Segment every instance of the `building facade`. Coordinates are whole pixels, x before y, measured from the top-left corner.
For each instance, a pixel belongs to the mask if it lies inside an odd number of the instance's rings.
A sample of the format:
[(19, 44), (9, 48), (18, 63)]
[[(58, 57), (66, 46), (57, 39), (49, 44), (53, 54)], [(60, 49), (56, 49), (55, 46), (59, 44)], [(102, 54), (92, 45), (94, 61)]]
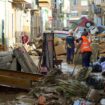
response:
[(0, 44), (2, 45), (6, 45), (4, 46), (11, 47), (9, 46), (13, 47), (15, 43), (17, 43), (21, 41), (21, 33), (23, 32), (27, 32), (25, 33), (30, 34), (30, 12), (29, 7), (30, 9), (31, 0), (19, 0), (21, 1), (17, 0), (0, 0), (0, 9), (2, 10), (0, 14)]
[(94, 22), (97, 26), (105, 25), (105, 0), (89, 0), (90, 7), (90, 11), (89, 16)]
[(70, 26), (70, 22), (80, 19), (82, 17), (88, 17), (88, 9), (89, 11), (88, 4), (88, 0), (63, 0), (64, 4), (63, 2), (63, 6), (64, 20), (64, 25), (65, 27), (69, 27)]

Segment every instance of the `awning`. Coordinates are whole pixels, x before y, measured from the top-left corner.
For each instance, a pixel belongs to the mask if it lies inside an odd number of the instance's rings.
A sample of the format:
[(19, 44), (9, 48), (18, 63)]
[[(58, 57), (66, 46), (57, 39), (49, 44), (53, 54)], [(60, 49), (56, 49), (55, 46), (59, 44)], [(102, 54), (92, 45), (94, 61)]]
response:
[(25, 2), (25, 0), (13, 0), (13, 3), (21, 3)]
[(30, 0), (12, 0), (13, 3), (23, 3), (24, 2), (29, 3), (33, 2)]
[(50, 4), (49, 0), (39, 0), (39, 6), (42, 7), (46, 7), (47, 5), (47, 8)]
[(49, 2), (49, 0), (39, 0), (39, 4), (41, 2)]
[(31, 0), (13, 0), (12, 3), (12, 5), (19, 8), (23, 8), (23, 4), (24, 4), (24, 8), (29, 9), (33, 8), (32, 7)]

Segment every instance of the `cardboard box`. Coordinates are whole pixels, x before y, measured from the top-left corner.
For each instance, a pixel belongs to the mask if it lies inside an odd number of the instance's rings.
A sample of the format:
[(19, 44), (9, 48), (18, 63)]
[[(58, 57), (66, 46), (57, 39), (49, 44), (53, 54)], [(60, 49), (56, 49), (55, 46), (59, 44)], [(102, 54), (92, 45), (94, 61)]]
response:
[(64, 45), (60, 44), (61, 45), (55, 46), (55, 49), (56, 55), (61, 55), (66, 54), (66, 50)]

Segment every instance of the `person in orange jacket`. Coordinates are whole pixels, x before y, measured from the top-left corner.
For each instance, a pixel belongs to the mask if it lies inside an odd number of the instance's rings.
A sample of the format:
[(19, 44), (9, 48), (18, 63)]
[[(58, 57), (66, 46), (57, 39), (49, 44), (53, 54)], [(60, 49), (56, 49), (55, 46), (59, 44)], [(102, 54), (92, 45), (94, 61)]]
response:
[(83, 32), (83, 34), (79, 40), (80, 42), (80, 52), (82, 55), (82, 66), (88, 68), (90, 65), (90, 61), (92, 53), (92, 49), (90, 45), (92, 41), (91, 42), (91, 37), (89, 41), (88, 37), (89, 35), (88, 36), (88, 32), (84, 31), (86, 32)]

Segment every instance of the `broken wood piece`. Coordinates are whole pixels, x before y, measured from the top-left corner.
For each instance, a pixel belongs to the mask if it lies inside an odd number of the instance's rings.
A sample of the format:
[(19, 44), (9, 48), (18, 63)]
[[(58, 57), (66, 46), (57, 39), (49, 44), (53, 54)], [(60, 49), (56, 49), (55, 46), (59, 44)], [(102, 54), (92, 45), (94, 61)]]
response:
[(24, 47), (20, 47), (16, 49), (14, 49), (14, 54), (16, 57), (16, 58), (20, 64), (24, 72), (36, 74), (34, 73), (38, 73), (38, 71), (37, 67), (34, 62), (33, 62), (31, 58), (27, 52)]
[(0, 69), (0, 85), (3, 86), (7, 86), (8, 87), (9, 86), (13, 88), (15, 88), (28, 89), (32, 88), (33, 85), (32, 84), (33, 82), (38, 81), (44, 78), (44, 76), (40, 74), (35, 74), (20, 72), (8, 70), (4, 70)]

